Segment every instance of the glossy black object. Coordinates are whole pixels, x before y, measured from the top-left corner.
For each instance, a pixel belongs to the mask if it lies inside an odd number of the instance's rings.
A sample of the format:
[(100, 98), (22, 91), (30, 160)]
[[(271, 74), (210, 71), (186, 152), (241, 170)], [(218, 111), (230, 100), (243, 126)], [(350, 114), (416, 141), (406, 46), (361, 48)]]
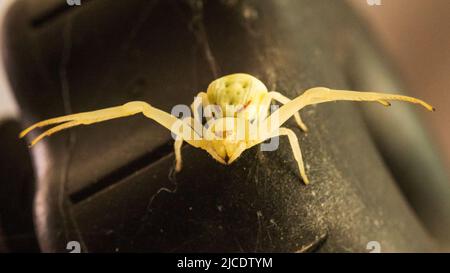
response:
[[(220, 165), (203, 151), (187, 146), (183, 148), (184, 168), (180, 173), (174, 174), (173, 141), (168, 131), (141, 115), (73, 129), (52, 136), (31, 150), (36, 179), (30, 187), (35, 193), (33, 208), (36, 237), (43, 252), (66, 251), (67, 241), (80, 241), (83, 251), (98, 252), (229, 252), (308, 252), (367, 252), (367, 242), (380, 241), (382, 251), (438, 251), (448, 236), (419, 213), (427, 204), (410, 198), (404, 185), (416, 185), (413, 177), (392, 176), (409, 170), (402, 162), (416, 147), (390, 154), (391, 148), (383, 139), (395, 137), (395, 129), (381, 134), (375, 122), (367, 125), (355, 103), (331, 103), (307, 108), (301, 113), (310, 130), (307, 134), (302, 133), (291, 120), (287, 124), (299, 137), (311, 182), (307, 187), (301, 182), (287, 139), (281, 138), (279, 150), (262, 153), (257, 146), (245, 152), (238, 161), (229, 166)], [(30, 0), (21, 0), (10, 9), (6, 42), (8, 51), (8, 74), (22, 113), (23, 126), (40, 120), (69, 113), (93, 110), (122, 104), (132, 100), (143, 100), (168, 112), (175, 104), (190, 104), (197, 92), (205, 90), (209, 82), (222, 75), (244, 71), (259, 78), (271, 89), (280, 91), (292, 98), (311, 86), (327, 86), (338, 89), (395, 89), (399, 86), (351, 10), (340, 1), (146, 1), (142, 0), (116, 1), (97, 0), (83, 1), (81, 6), (69, 6), (63, 1), (47, 1), (46, 5)], [(438, 166), (427, 182), (432, 187), (444, 180), (443, 170), (431, 149), (431, 159), (421, 168), (431, 174), (431, 166)], [(420, 150), (430, 151), (431, 147), (419, 124), (415, 131), (406, 132), (405, 137), (420, 135)], [(391, 114), (418, 125), (409, 108), (401, 108)], [(448, 214), (449, 208), (432, 202), (441, 209), (439, 219)], [(443, 183), (438, 195), (450, 193)], [(368, 120), (379, 115), (371, 113), (366, 107)], [(397, 162), (392, 171), (390, 162)], [(450, 226), (444, 218), (442, 225)]]

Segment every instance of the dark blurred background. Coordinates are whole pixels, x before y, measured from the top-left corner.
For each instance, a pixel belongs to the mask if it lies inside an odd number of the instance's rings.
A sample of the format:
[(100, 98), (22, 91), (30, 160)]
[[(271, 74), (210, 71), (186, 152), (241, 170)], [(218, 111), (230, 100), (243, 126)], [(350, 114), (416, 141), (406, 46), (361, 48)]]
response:
[(416, 0), (380, 0), (381, 5), (369, 5), (370, 0), (348, 0), (368, 23), (369, 26), (399, 72), (407, 87), (410, 94), (428, 101), (436, 107), (437, 111), (430, 115), (422, 115), (427, 124), (443, 155), (446, 165), (450, 170), (450, 95), (449, 91), (450, 81), (450, 0), (434, 0), (430, 1)]

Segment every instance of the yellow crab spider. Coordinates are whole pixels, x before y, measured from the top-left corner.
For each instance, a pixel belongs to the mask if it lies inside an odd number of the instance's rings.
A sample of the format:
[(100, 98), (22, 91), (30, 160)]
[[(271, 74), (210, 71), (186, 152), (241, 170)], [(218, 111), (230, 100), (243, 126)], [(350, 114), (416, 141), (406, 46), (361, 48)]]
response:
[[(223, 164), (230, 164), (234, 161), (247, 149), (273, 137), (280, 136), (287, 136), (291, 146), (301, 176), (305, 184), (309, 183), (306, 173), (297, 136), (292, 130), (280, 126), (293, 116), (302, 131), (308, 130), (298, 112), (306, 106), (325, 102), (342, 100), (349, 101), (368, 101), (377, 102), (385, 106), (390, 106), (389, 100), (398, 100), (421, 105), (431, 111), (435, 111), (432, 106), (421, 100), (411, 97), (401, 95), (369, 92), (361, 92), (342, 90), (334, 90), (323, 87), (317, 87), (309, 89), (299, 96), (292, 100), (275, 91), (269, 92), (266, 86), (258, 79), (248, 74), (231, 74), (215, 80), (208, 86), (207, 92), (200, 92), (196, 97), (200, 97), (203, 109), (216, 104), (220, 115), (207, 117), (209, 127), (201, 125), (201, 131), (195, 130), (195, 120), (191, 118), (180, 119), (141, 101), (132, 101), (120, 106), (58, 117), (39, 122), (29, 127), (20, 133), (20, 139), (36, 128), (55, 124), (59, 124), (39, 135), (32, 141), (30, 147), (34, 145), (45, 137), (62, 130), (79, 125), (87, 125), (112, 119), (134, 115), (140, 113), (155, 121), (169, 130), (176, 136), (174, 147), (176, 162), (176, 171), (180, 171), (182, 166), (181, 147), (184, 141), (197, 148), (201, 148), (210, 154), (214, 159)], [(269, 115), (269, 109), (272, 99), (282, 104), (280, 108)], [(261, 133), (256, 135), (248, 133), (260, 128), (264, 128)], [(238, 123), (244, 126), (227, 126)], [(252, 107), (260, 111), (251, 111)], [(235, 138), (240, 134), (242, 138)]]

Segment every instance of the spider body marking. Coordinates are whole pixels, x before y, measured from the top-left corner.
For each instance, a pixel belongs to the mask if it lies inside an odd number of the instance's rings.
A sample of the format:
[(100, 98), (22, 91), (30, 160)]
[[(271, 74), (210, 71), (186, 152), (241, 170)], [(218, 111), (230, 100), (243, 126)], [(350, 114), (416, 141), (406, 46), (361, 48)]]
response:
[[(119, 106), (53, 118), (36, 123), (22, 131), (19, 135), (20, 139), (36, 128), (55, 124), (59, 124), (34, 138), (30, 146), (34, 145), (45, 137), (62, 130), (79, 125), (86, 125), (141, 113), (145, 116), (155, 121), (169, 130), (176, 136), (174, 147), (176, 162), (176, 171), (180, 171), (182, 166), (181, 148), (183, 141), (197, 148), (201, 148), (210, 154), (214, 159), (223, 164), (232, 164), (245, 150), (261, 143), (267, 139), (278, 136), (287, 136), (291, 146), (300, 174), (305, 184), (310, 183), (306, 173), (297, 136), (292, 130), (282, 126), (292, 115), (303, 132), (308, 130), (298, 112), (308, 105), (340, 100), (349, 101), (370, 101), (379, 103), (385, 106), (390, 106), (390, 100), (404, 101), (421, 105), (430, 111), (435, 110), (432, 106), (421, 100), (411, 97), (401, 95), (371, 92), (363, 92), (343, 90), (335, 90), (324, 87), (317, 87), (306, 90), (303, 94), (292, 100), (275, 91), (269, 92), (266, 86), (258, 79), (248, 74), (239, 73), (225, 76), (215, 80), (208, 86), (207, 92), (201, 92), (196, 96), (200, 98), (201, 108), (205, 110), (208, 127), (191, 117), (180, 119), (141, 101), (132, 101)], [(269, 109), (272, 99), (283, 105), (273, 113), (269, 114)], [(195, 118), (196, 104), (196, 99), (191, 106)]]

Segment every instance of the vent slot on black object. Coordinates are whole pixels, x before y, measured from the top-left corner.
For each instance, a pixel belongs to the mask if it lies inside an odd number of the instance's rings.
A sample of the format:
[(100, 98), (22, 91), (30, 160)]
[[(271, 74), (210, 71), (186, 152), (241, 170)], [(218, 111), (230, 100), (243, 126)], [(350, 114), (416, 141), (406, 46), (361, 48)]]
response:
[(70, 199), (73, 204), (76, 204), (101, 191), (119, 182), (133, 174), (157, 161), (173, 152), (173, 142), (169, 141), (150, 152), (134, 160), (112, 172), (102, 178), (98, 181), (84, 188), (77, 192), (71, 194)]

